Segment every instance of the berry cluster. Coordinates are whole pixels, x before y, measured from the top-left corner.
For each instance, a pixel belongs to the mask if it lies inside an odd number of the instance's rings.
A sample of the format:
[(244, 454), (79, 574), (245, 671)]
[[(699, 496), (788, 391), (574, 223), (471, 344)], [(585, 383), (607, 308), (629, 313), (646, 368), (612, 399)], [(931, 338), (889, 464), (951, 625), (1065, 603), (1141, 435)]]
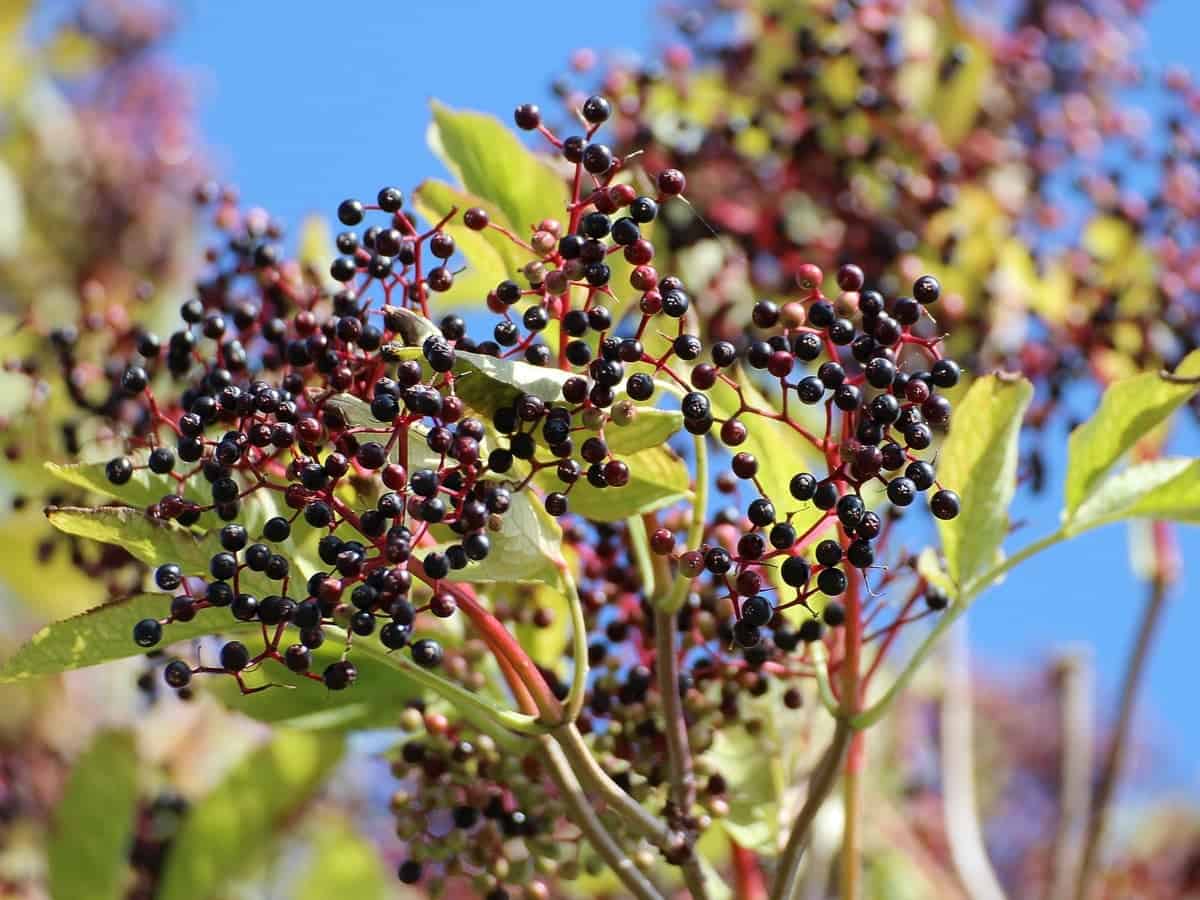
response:
[[(695, 748), (703, 753), (718, 725), (742, 727), (739, 696), (781, 680), (789, 707), (801, 704), (799, 681), (815, 677), (813, 643), (825, 641), (832, 671), (860, 665), (850, 649), (879, 640), (876, 668), (901, 628), (947, 604), (915, 571), (912, 553), (886, 548), (893, 524), (923, 491), (936, 518), (956, 516), (959, 497), (938, 482), (932, 461), (938, 434), (948, 426), (959, 367), (944, 356), (931, 309), (942, 293), (932, 275), (916, 279), (910, 296), (883, 296), (853, 264), (838, 268), (836, 297), (823, 294), (820, 268), (802, 265), (794, 297), (750, 304), (751, 330), (736, 340), (706, 341), (689, 287), (677, 275), (659, 273), (650, 233), (688, 188), (684, 175), (671, 167), (648, 174), (595, 138), (612, 111), (604, 97), (581, 104), (582, 134), (559, 138), (530, 104), (516, 108), (517, 126), (538, 133), (570, 166), (570, 203), (517, 234), (476, 206), (425, 221), (394, 186), (338, 206), (337, 256), (327, 268), (295, 263), (282, 252), (282, 228), (261, 210), (239, 211), (234, 193), (206, 185), (195, 194), (221, 231), (193, 297), (179, 307), (180, 326), (162, 337), (136, 326), (114, 332), (108, 367), (77, 385), (90, 443), (121, 445), (100, 467), (109, 493), (170, 533), (191, 532), (202, 556), (159, 560), (152, 577), (164, 610), (134, 625), (133, 642), (161, 660), (161, 680), (185, 697), (198, 673), (225, 674), (248, 694), (297, 677), (347, 691), (360, 676), (355, 648), (365, 641), (473, 692), (488, 686), (481, 662), (491, 654), (532, 692), (543, 716), (577, 692), (578, 725), (602, 756), (605, 773), (637, 798), (663, 791), (662, 728), (652, 711), (662, 699), (654, 627), (668, 615), (683, 643), (678, 689), (696, 724)], [(419, 704), (404, 715), (429, 736), (405, 745), (396, 772), (415, 781), (418, 800), (395, 804), (401, 832), (416, 837), (438, 827), (444, 812), (480, 848), (521, 836), (546, 873), (558, 878), (595, 864), (590, 856), (552, 865), (554, 824), (566, 815), (533, 758), (509, 760), (468, 724)], [(543, 593), (489, 577), (529, 527), (562, 539), (562, 574), (575, 580), (587, 657), (533, 659), (506, 632), (549, 629), (561, 614)], [(461, 269), (456, 228), (503, 238), (526, 259), (480, 303), (498, 319), (487, 339), (474, 339), (460, 314), (430, 318), (436, 295), (451, 290)], [(686, 865), (694, 839), (729, 806), (719, 774), (711, 771), (707, 791), (669, 814), (672, 839), (658, 848), (672, 864)], [(496, 896), (528, 875), (479, 860), (457, 863), (415, 839), (401, 878), (471, 876)], [(659, 465), (697, 468), (693, 490), (743, 496), (741, 504), (710, 512), (673, 494), (665, 505), (637, 500), (656, 474), (639, 470), (650, 451)], [(227, 615), (229, 636), (193, 660), (162, 655), (171, 624)], [(691, 588), (676, 615), (655, 606), (674, 572)], [(467, 617), (472, 639), (446, 643), (440, 619)], [(785, 464), (760, 457), (781, 434), (790, 454)], [(711, 482), (701, 459), (711, 453), (728, 464)], [(59, 336), (62, 364), (69, 367), (74, 340)], [(883, 599), (892, 587), (905, 591), (902, 607)]]

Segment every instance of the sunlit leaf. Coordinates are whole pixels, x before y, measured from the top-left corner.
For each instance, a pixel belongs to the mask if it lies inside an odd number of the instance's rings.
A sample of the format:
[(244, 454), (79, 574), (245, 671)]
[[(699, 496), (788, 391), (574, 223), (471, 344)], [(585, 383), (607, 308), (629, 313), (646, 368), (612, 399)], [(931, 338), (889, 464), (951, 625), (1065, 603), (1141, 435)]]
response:
[[(1116, 382), (1107, 389), (1095, 414), (1071, 433), (1068, 444), (1068, 465), (1065, 487), (1065, 514), (1069, 519), (1096, 488), (1107, 471), (1140, 439), (1164, 421), (1197, 390), (1200, 385), (1174, 382), (1163, 378), (1157, 373), (1149, 372), (1136, 375)], [(1200, 377), (1200, 351), (1194, 351), (1180, 363), (1175, 375), (1183, 378)]]
[(455, 239), (456, 250), (465, 260), (466, 270), (458, 273), (449, 291), (431, 294), (430, 299), (440, 307), (454, 303), (483, 309), (487, 294), (505, 279), (516, 278), (522, 265), (535, 257), (494, 228), (474, 232), (463, 223), (463, 214), (468, 208), (479, 207), (487, 211), (492, 223), (512, 231), (512, 226), (503, 210), (495, 204), (439, 180), (424, 181), (413, 194), (414, 207), (431, 224), (440, 220), (456, 208), (456, 213), (442, 229)]
[(1136, 464), (1108, 478), (1081, 504), (1067, 523), (1069, 533), (1076, 533), (1114, 521), (1131, 518), (1152, 518), (1194, 523), (1200, 521), (1200, 460), (1170, 457)]
[(948, 574), (955, 584), (962, 586), (993, 563), (1008, 529), (1008, 508), (1015, 491), (1018, 439), (1023, 416), (1032, 396), (1033, 386), (1026, 380), (990, 374), (975, 381), (957, 408), (939, 459), (939, 481), (946, 488), (955, 490), (961, 498), (961, 512), (954, 520), (938, 522)]
[[(50, 624), (40, 630), (0, 667), (0, 682), (11, 682), (95, 665), (146, 653), (132, 641), (132, 627), (143, 618), (164, 618), (169, 612), (170, 597), (160, 594), (141, 594), (128, 599), (99, 607), (77, 616)], [(183, 641), (215, 633), (232, 635), (261, 633), (261, 627), (256, 623), (237, 622), (226, 609), (207, 609), (199, 612), (191, 622), (171, 624), (165, 628), (165, 642)]]
[(501, 518), (501, 530), (487, 533), (492, 545), (485, 560), (469, 562), (464, 569), (451, 571), (447, 579), (475, 583), (508, 582), (557, 583), (562, 560), (562, 534), (560, 526), (545, 510), (540, 500), (529, 490), (514, 493), (510, 508)]
[(651, 407), (638, 407), (633, 420), (627, 424), (621, 425), (614, 422), (605, 427), (605, 439), (610, 451), (619, 456), (662, 445), (683, 427), (683, 415), (677, 410), (662, 409)]
[(543, 218), (563, 216), (569, 197), (566, 183), (548, 164), (526, 147), (512, 131), (493, 116), (472, 111), (456, 110), (435, 101), (432, 105), (434, 120), (429, 133), (430, 147), (457, 177), (468, 192), (487, 199), (496, 204), (522, 237)]
[[(583, 478), (576, 482), (568, 495), (571, 512), (590, 520), (600, 522), (614, 522), (660, 509), (692, 497), (689, 472), (686, 463), (668, 447), (660, 446), (621, 456), (630, 469), (630, 481), (622, 487), (594, 488)], [(562, 485), (551, 470), (543, 470), (536, 479), (545, 490), (562, 490)]]

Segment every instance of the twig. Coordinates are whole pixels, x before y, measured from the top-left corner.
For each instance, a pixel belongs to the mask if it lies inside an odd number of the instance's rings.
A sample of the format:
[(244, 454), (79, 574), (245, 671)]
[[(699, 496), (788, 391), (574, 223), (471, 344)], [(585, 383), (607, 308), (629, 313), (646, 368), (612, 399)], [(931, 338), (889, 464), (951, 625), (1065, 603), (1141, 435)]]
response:
[(573, 773), (571, 764), (558, 744), (548, 738), (543, 740), (544, 755), (549, 765), (550, 772), (572, 814), (571, 821), (578, 826), (592, 846), (632, 895), (640, 900), (663, 900), (663, 895), (636, 866), (630, 857), (619, 845), (603, 824)]
[(1152, 582), (1136, 639), (1123, 675), (1118, 718), (1111, 742), (1103, 760), (1099, 782), (1088, 821), (1076, 883), (1075, 900), (1087, 900), (1096, 872), (1098, 858), (1108, 821), (1112, 798), (1127, 754), (1137, 696), (1153, 642), (1154, 635), (1163, 613), (1167, 594), (1167, 583), (1164, 577), (1156, 577)]
[(941, 720), (941, 751), (943, 775), (943, 799), (947, 838), (952, 858), (960, 878), (972, 900), (1005, 900), (1005, 895), (988, 857), (977, 812), (972, 737), (972, 704), (966, 622), (965, 616), (952, 630), (948, 640)]
[(1061, 758), (1059, 815), (1054, 842), (1052, 878), (1048, 886), (1047, 900), (1069, 900), (1073, 877), (1078, 867), (1084, 826), (1089, 816), (1094, 743), (1093, 669), (1089, 653), (1082, 649), (1062, 655), (1057, 666), (1062, 754)]
[(815, 768), (809, 782), (805, 801), (791, 829), (787, 843), (778, 863), (775, 877), (769, 900), (790, 900), (795, 894), (801, 861), (811, 835), (812, 825), (817, 813), (831, 792), (835, 783), (853, 733), (846, 719), (838, 718), (831, 742)]
[[(656, 666), (667, 748), (669, 797), (667, 822), (692, 837), (691, 813), (695, 800), (695, 779), (686, 721), (679, 693), (679, 674), (676, 650), (675, 615), (662, 610), (656, 610), (653, 617), (655, 634)], [(708, 893), (703, 872), (689, 845), (682, 867), (684, 879), (694, 900), (706, 900)]]

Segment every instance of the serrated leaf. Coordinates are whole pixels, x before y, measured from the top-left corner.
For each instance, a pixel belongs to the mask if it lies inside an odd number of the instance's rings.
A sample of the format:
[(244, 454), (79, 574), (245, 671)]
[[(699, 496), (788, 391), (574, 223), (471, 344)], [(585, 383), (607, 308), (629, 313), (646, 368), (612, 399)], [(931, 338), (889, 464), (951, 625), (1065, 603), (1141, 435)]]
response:
[(954, 520), (938, 522), (948, 574), (954, 583), (962, 586), (993, 563), (1008, 529), (1008, 508), (1015, 491), (1018, 439), (1024, 413), (1032, 397), (1033, 389), (1029, 381), (990, 374), (975, 381), (955, 411), (950, 430), (939, 457), (939, 481), (946, 488), (955, 490), (961, 498), (961, 511)]
[(51, 895), (56, 898), (86, 897), (90, 900), (120, 900), (125, 897), (130, 874), (128, 851), (133, 832), (137, 800), (137, 754), (132, 734), (122, 731), (100, 733), (74, 766), (62, 798), (55, 808), (54, 821), (48, 844), (48, 877)]
[(1067, 524), (1067, 533), (1074, 534), (1118, 520), (1132, 518), (1151, 518), (1193, 523), (1200, 522), (1200, 459), (1170, 458), (1140, 463), (1110, 477), (1081, 504)]
[(215, 546), (208, 548), (190, 530), (175, 523), (152, 519), (140, 510), (127, 507), (51, 507), (46, 510), (46, 517), (54, 527), (65, 533), (121, 547), (138, 560), (151, 566), (169, 562), (178, 562), (186, 574), (197, 574), (207, 571), (210, 557), (220, 549)]
[[(106, 462), (90, 462), (62, 464), (47, 461), (44, 466), (51, 474), (63, 481), (134, 507), (145, 508), (160, 501), (164, 496), (178, 491), (179, 484), (168, 476), (154, 474), (144, 465), (149, 451), (141, 450), (127, 455), (137, 467), (125, 485), (113, 485), (106, 476)], [(211, 497), (205, 498), (190, 484), (182, 496), (204, 504), (211, 502)]]
[(680, 411), (639, 406), (632, 421), (624, 425), (613, 423), (606, 424), (604, 436), (610, 451), (618, 456), (622, 456), (662, 445), (683, 427), (683, 417)]
[[(1164, 421), (1200, 387), (1195, 384), (1181, 384), (1166, 380), (1157, 373), (1144, 373), (1117, 381), (1107, 389), (1095, 414), (1071, 433), (1068, 443), (1068, 465), (1065, 487), (1065, 515), (1069, 520), (1079, 507), (1096, 488), (1105, 474), (1140, 439)], [(1194, 351), (1181, 362), (1175, 374), (1183, 379), (1200, 377), (1200, 351)]]
[(218, 895), (225, 884), (255, 863), (272, 845), (272, 839), (315, 794), (344, 753), (344, 740), (339, 736), (324, 732), (279, 731), (268, 744), (255, 750), (242, 760), (211, 793), (198, 802), (188, 815), (169, 852), (158, 894), (159, 900), (197, 900)]
[(434, 100), (432, 107), (434, 120), (429, 131), (430, 148), (458, 178), (466, 190), (496, 204), (520, 236), (545, 217), (562, 217), (569, 200), (568, 188), (563, 179), (543, 160), (526, 147), (513, 132), (493, 116), (471, 111), (455, 110)]
[[(45, 626), (0, 666), (0, 682), (10, 682), (77, 669), (144, 654), (145, 650), (135, 645), (131, 637), (134, 624), (144, 618), (163, 618), (169, 613), (170, 598), (162, 594), (143, 594), (96, 608), (80, 615)], [(199, 612), (191, 622), (170, 624), (165, 630), (165, 641), (174, 643), (216, 633), (232, 635), (261, 633), (261, 625), (236, 621), (224, 609), (208, 609)]]
[(384, 872), (375, 846), (364, 838), (345, 818), (319, 821), (313, 833), (313, 846), (310, 863), (298, 876), (291, 896), (296, 900), (330, 900), (337, 897), (346, 900), (387, 900), (391, 895), (391, 877)]
[[(664, 508), (678, 502), (691, 499), (692, 495), (689, 471), (685, 462), (667, 446), (659, 446), (622, 456), (630, 471), (630, 481), (623, 487), (594, 488), (583, 478), (576, 482), (568, 495), (570, 512), (596, 522), (614, 522)], [(552, 470), (543, 470), (537, 477), (538, 483), (546, 490), (560, 490), (562, 486)]]
[(503, 210), (495, 204), (439, 180), (424, 181), (413, 194), (414, 207), (430, 223), (438, 221), (457, 207), (457, 212), (442, 228), (455, 239), (456, 250), (465, 260), (467, 270), (457, 273), (450, 291), (432, 294), (430, 299), (440, 305), (454, 304), (483, 309), (488, 293), (502, 281), (514, 277), (525, 262), (535, 258), (493, 227), (478, 231), (468, 229), (461, 218), (468, 208), (479, 207), (488, 211), (491, 222), (512, 232), (512, 226)]

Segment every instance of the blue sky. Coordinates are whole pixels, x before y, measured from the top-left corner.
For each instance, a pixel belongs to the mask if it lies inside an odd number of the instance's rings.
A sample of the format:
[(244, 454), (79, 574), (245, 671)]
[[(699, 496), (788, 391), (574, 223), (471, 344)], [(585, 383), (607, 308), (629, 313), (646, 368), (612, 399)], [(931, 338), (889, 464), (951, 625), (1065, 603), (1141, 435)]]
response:
[[(261, 204), (292, 224), (313, 210), (330, 214), (345, 195), (371, 195), (383, 183), (409, 188), (427, 176), (442, 174), (423, 140), (430, 97), (507, 116), (519, 101), (545, 101), (549, 80), (564, 68), (569, 50), (584, 45), (612, 51), (651, 49), (664, 32), (648, 0), (608, 0), (601, 15), (557, 14), (543, 4), (453, 0), (343, 5), (335, 16), (298, 13), (305, 5), (272, 0), (236, 4), (194, 1), (182, 6), (182, 26), (170, 49), (176, 60), (194, 73), (203, 136), (223, 177), (238, 184), (247, 203)], [(1126, 530), (1116, 525), (1031, 560), (980, 601), (972, 615), (972, 636), (982, 664), (997, 672), (1015, 672), (1058, 648), (1083, 643), (1093, 647), (1102, 708), (1110, 708), (1144, 594), (1129, 570)], [(1159, 635), (1142, 708), (1142, 722), (1156, 741), (1171, 746), (1170, 758), (1159, 761), (1158, 781), (1200, 795), (1200, 729), (1191, 664), (1200, 627), (1200, 528), (1181, 531), (1181, 550), (1192, 562), (1176, 592)], [(1155, 0), (1150, 18), (1150, 51), (1157, 64), (1195, 64), (1195, 29), (1200, 13), (1196, 0)], [(1030, 540), (1054, 528), (1060, 495), (1053, 491), (1019, 510), (1030, 523), (1024, 532)], [(1180, 450), (1200, 453), (1196, 428), (1187, 428)], [(1050, 459), (1060, 476), (1063, 458)]]

